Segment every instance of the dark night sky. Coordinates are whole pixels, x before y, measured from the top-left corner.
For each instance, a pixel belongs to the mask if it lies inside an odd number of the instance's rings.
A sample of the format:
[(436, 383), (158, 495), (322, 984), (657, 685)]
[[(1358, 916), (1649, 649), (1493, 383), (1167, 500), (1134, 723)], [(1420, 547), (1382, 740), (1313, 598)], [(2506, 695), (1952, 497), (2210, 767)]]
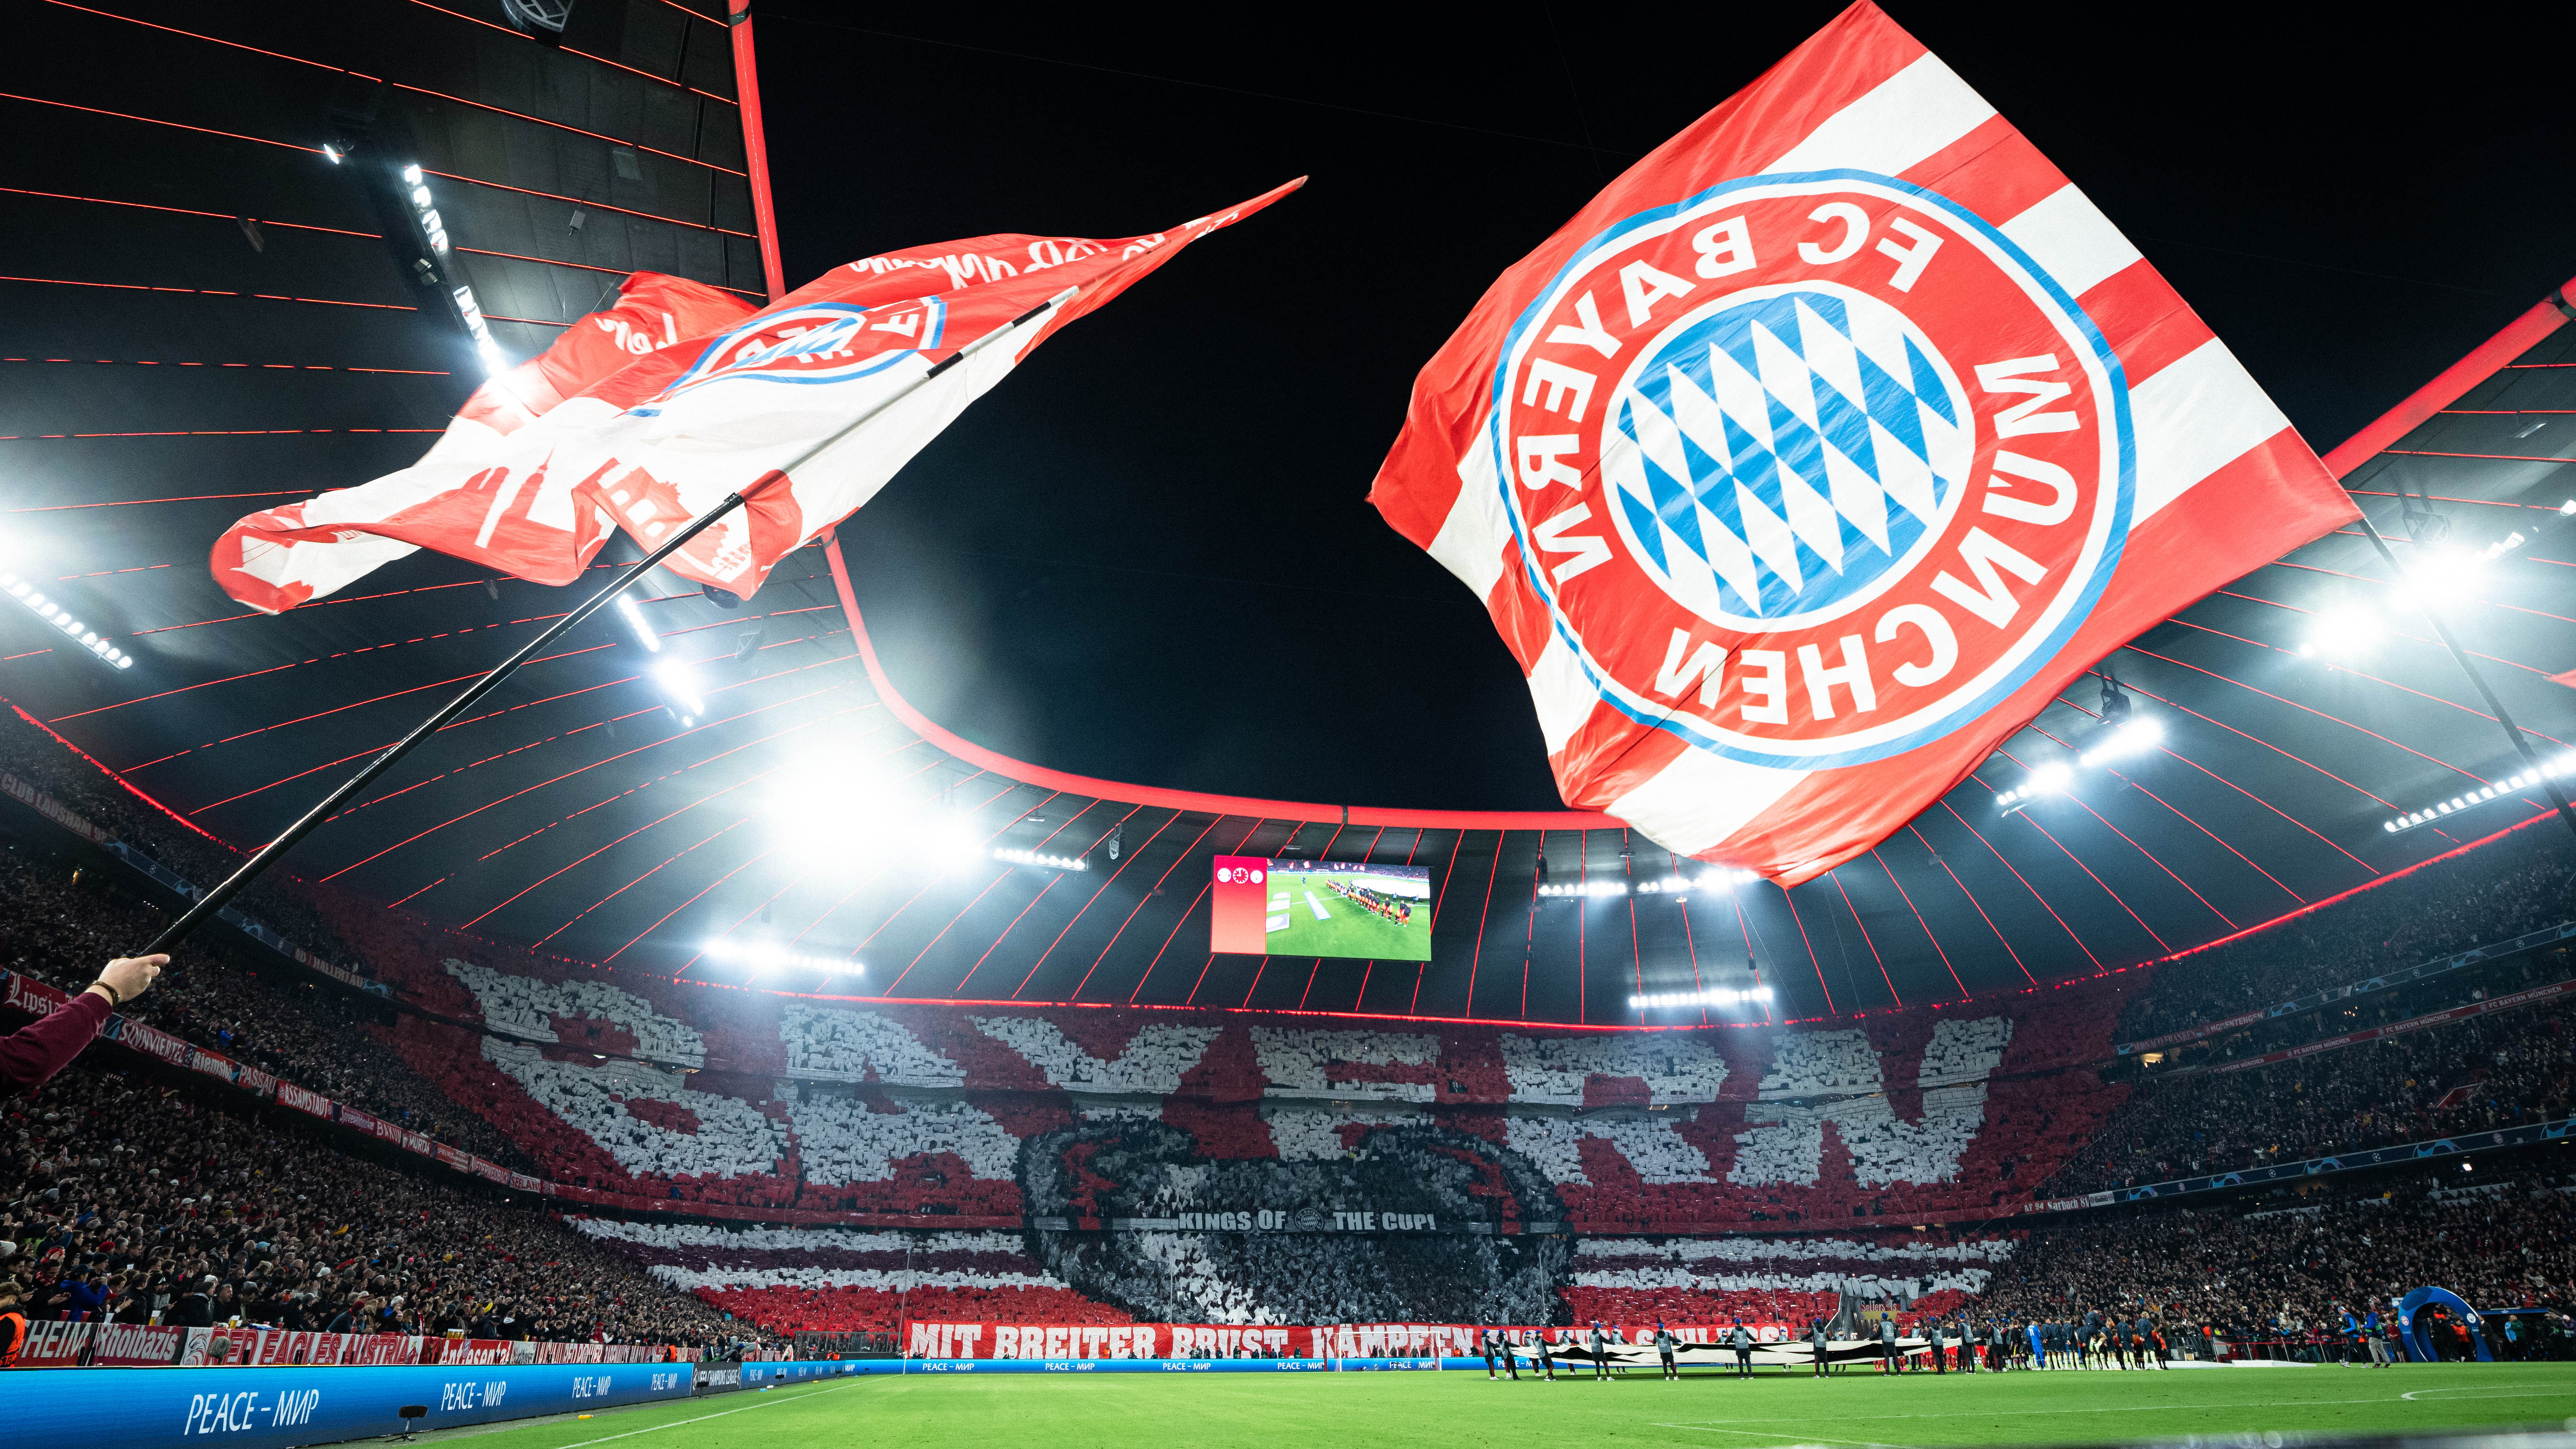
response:
[[(980, 7), (850, 8), (788, 0), (761, 5), (758, 38), (789, 283), (869, 253), (1003, 230), (1115, 237), (1163, 228), (1302, 174), (1307, 190), (1191, 251), (1047, 345), (845, 528), (863, 602), (899, 685), (938, 719), (1006, 754), (1109, 778), (1261, 796), (1454, 808), (1548, 808), (1557, 803), (1519, 675), (1474, 598), (1380, 521), (1364, 497), (1420, 367), (1489, 283), (1633, 160), (1748, 81), (1836, 13), (1832, 5), (1486, 8), (1437, 30), (1390, 27), (1385, 8), (1264, 13), (1258, 31), (1091, 6), (1038, 18)], [(2513, 65), (2524, 44), (2553, 45), (2564, 10), (2481, 6), (2473, 26), (2356, 24), (2354, 9), (2115, 12), (1894, 4), (1889, 8), (2069, 173), (2205, 315), (2316, 446), (2332, 446), (2566, 278), (2576, 251), (2567, 108)]]

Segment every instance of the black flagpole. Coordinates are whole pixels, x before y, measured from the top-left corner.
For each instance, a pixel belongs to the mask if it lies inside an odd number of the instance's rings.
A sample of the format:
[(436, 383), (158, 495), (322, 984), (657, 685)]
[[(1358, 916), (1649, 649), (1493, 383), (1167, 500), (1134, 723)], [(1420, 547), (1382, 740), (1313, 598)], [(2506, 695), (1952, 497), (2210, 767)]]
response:
[(963, 347), (784, 466), (769, 472), (721, 501), (650, 552), (629, 571), (541, 633), (382, 753), (252, 856), (227, 879), (203, 895), (137, 956), (167, 953), (234, 898), (281, 855), (329, 818), (411, 751), (488, 694), (545, 646), (607, 606), (671, 554), (745, 503), (748, 497), (784, 478), (921, 387), (992, 342), (1057, 309), (1075, 294), (1072, 288)]
[[(2546, 773), (2526, 737), (2452, 631), (2432, 600), (2417, 590), (2415, 600), (2463, 672), (2468, 676), (2512, 745), (2553, 804), (2558, 815), (2571, 831), (2576, 831), (2576, 813), (2556, 778)], [(2409, 576), (2364, 511), (2357, 509), (2362, 530), (2403, 589)]]

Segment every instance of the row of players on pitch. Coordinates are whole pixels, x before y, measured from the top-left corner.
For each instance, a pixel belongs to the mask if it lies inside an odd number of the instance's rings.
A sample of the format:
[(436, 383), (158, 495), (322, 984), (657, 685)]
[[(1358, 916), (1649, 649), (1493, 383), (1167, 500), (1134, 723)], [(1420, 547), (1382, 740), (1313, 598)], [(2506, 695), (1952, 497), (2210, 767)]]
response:
[(1323, 883), (1338, 896), (1399, 925), (1409, 925), (1413, 909), (1410, 900), (1361, 888), (1349, 888), (1328, 880)]
[[(1931, 1373), (1947, 1373), (1954, 1362), (1960, 1372), (2018, 1369), (2163, 1369), (2172, 1352), (2160, 1326), (2148, 1318), (2107, 1318), (2095, 1311), (2080, 1322), (2027, 1323), (2018, 1329), (1997, 1320), (1981, 1327), (1962, 1319), (1954, 1324), (1936, 1318), (1921, 1325), (1922, 1347), (1908, 1351), (1893, 1318), (1881, 1318), (1875, 1328), (1882, 1374), (1923, 1369), (1910, 1363), (1909, 1353), (1924, 1354)], [(1501, 1371), (1516, 1382), (1523, 1361), (1553, 1382), (1558, 1345), (1541, 1331), (1479, 1330), (1475, 1339), (1491, 1380)], [(1740, 1319), (1718, 1339), (1718, 1347), (1733, 1349), (1737, 1377), (1750, 1377), (1757, 1338)], [(1579, 1339), (1587, 1348), (1595, 1379), (1606, 1379), (1610, 1350), (1618, 1341), (1597, 1319)], [(1659, 1320), (1652, 1337), (1664, 1379), (1678, 1380), (1677, 1337)], [(1826, 1319), (1813, 1322), (1805, 1340), (1812, 1350), (1814, 1376), (1824, 1376), (1829, 1365), (1832, 1340)]]

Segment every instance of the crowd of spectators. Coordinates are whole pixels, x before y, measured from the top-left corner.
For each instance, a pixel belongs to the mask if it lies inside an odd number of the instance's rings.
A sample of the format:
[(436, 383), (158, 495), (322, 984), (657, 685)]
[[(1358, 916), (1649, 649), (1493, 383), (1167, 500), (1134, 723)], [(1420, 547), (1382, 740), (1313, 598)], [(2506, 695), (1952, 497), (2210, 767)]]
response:
[(2576, 1301), (2576, 1201), (2566, 1174), (2519, 1172), (2498, 1183), (2448, 1167), (2440, 1176), (2331, 1194), (2320, 1188), (2307, 1203), (2294, 1196), (2250, 1211), (2158, 1207), (2133, 1215), (2085, 1220), (2036, 1232), (1968, 1305), (1972, 1315), (2020, 1322), (2057, 1320), (2091, 1311), (2149, 1311), (2165, 1324), (2207, 1325), (2221, 1338), (2254, 1342), (2280, 1335), (2287, 1325), (2337, 1327), (2346, 1308), (2363, 1315), (2421, 1287), (2446, 1287), (2482, 1310), (2529, 1305), (2563, 1309)]
[(2155, 967), (2147, 991), (2130, 1003), (2120, 1022), (2121, 1040), (2136, 1041), (2239, 1014), (2576, 918), (2576, 878), (2564, 831), (2545, 822), (2459, 857), (2427, 865), (2402, 882), (2380, 885), (2280, 927)]
[[(176, 960), (147, 994), (121, 1008), (121, 1012), (212, 1050), (510, 1168), (534, 1174), (537, 1166), (514, 1143), (403, 1065), (385, 1043), (387, 1006), (259, 950), (226, 948), (210, 935)], [(159, 911), (115, 889), (102, 872), (21, 851), (0, 851), (0, 898), (8, 901), (5, 934), (0, 934), (0, 967), (75, 993), (110, 959), (141, 948), (165, 923)]]
[(14, 1196), (0, 1206), (0, 1278), (14, 1278), (35, 1320), (80, 1314), (107, 1321), (524, 1339), (689, 1345), (716, 1350), (768, 1335), (654, 1279), (564, 1227), (523, 1194), (516, 1199), (436, 1168), (389, 1164), (335, 1150), (319, 1126), (219, 1087), (113, 1070), (95, 1058), (72, 1067), (34, 1095), (0, 1103), (0, 1176)]
[[(226, 879), (245, 859), (244, 853), (141, 797), (63, 743), (12, 713), (0, 713), (0, 768), (45, 791), (73, 811), (201, 889), (209, 889)], [(315, 907), (309, 885), (281, 866), (254, 880), (236, 900), (236, 908), (324, 958), (355, 968), (361, 963)]]
[(2559, 1118), (2567, 1115), (2576, 1089), (2576, 1063), (2563, 1010), (2548, 1004), (2527, 1006), (2261, 1066), (2164, 1076), (2146, 1072), (2126, 1109), (2110, 1116), (2041, 1193), (2043, 1197), (2127, 1186)]

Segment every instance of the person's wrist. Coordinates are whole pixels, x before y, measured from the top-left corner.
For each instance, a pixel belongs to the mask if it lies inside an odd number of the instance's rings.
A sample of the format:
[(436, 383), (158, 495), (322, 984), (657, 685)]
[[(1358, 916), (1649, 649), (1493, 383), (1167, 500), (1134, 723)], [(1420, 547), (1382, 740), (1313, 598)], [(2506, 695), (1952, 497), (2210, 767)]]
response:
[(84, 994), (95, 992), (103, 993), (111, 1008), (121, 1007), (122, 998), (115, 987), (102, 978), (92, 981), (84, 990)]

